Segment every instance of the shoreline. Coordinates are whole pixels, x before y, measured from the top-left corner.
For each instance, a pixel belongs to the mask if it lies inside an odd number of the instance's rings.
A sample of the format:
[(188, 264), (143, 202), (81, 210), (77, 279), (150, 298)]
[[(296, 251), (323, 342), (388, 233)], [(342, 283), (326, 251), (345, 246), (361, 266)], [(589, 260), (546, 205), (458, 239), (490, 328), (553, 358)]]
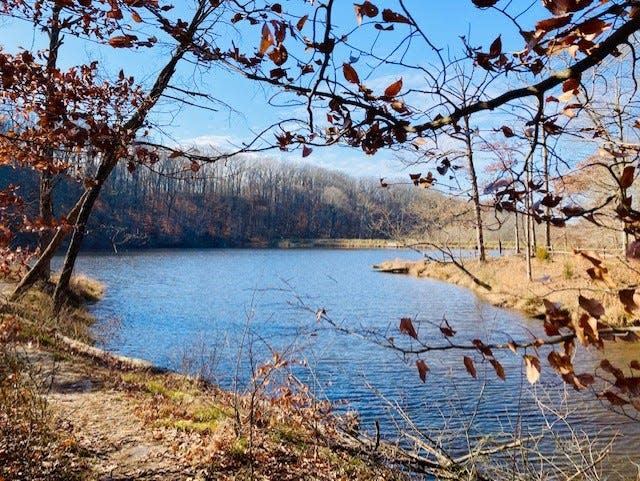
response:
[(544, 318), (545, 310), (543, 299), (560, 304), (574, 314), (580, 311), (578, 296), (583, 295), (596, 299), (606, 308), (606, 313), (601, 320), (611, 325), (624, 325), (631, 321), (618, 299), (618, 289), (637, 285), (640, 280), (640, 276), (627, 267), (621, 259), (613, 257), (604, 258), (603, 262), (608, 270), (605, 279), (598, 281), (591, 278), (586, 271), (592, 264), (579, 254), (560, 254), (556, 252), (545, 259), (532, 258), (532, 281), (527, 280), (524, 255), (513, 254), (494, 257), (489, 257), (484, 264), (474, 258), (461, 260), (462, 265), (482, 283), (487, 283), (491, 290), (482, 287), (451, 262), (439, 262), (428, 260), (413, 261), (400, 259), (387, 261), (372, 267), (379, 272), (433, 279), (469, 289), (479, 298), (497, 307), (515, 310), (529, 317)]
[[(161, 368), (145, 360), (114, 354), (86, 343), (87, 334), (81, 330), (91, 325), (92, 319), (85, 311), (86, 302), (65, 312), (57, 322), (47, 317), (47, 294), (32, 288), (19, 303), (0, 302), (0, 450), (3, 460), (0, 470), (0, 478), (62, 481), (92, 479), (133, 479), (141, 481), (161, 479), (189, 480), (298, 479), (321, 480), (323, 473), (330, 473), (337, 479), (401, 481), (406, 479), (402, 471), (392, 466), (403, 455), (382, 441), (375, 453), (369, 440), (345, 429), (347, 420), (334, 415), (328, 405), (309, 396), (302, 386), (284, 384), (282, 396), (259, 389), (231, 391), (224, 390), (203, 379)], [(276, 370), (285, 368), (272, 360), (272, 365), (262, 376), (276, 376)], [(81, 284), (90, 289), (91, 279), (83, 279)]]

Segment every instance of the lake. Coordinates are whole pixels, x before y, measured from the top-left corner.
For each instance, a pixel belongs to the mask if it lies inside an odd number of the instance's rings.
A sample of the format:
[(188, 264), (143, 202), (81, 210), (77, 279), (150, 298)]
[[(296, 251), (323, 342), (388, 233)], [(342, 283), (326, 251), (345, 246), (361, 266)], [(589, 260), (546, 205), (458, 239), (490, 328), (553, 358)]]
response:
[[(589, 393), (568, 392), (555, 375), (543, 366), (542, 381), (531, 387), (524, 377), (521, 356), (507, 351), (495, 354), (506, 369), (507, 381), (498, 380), (490, 365), (483, 363), (479, 354), (446, 351), (427, 353), (423, 357), (430, 369), (426, 383), (420, 381), (413, 356), (405, 357), (355, 336), (342, 334), (315, 317), (320, 308), (339, 325), (361, 332), (370, 331), (409, 345), (410, 339), (398, 332), (400, 317), (414, 318), (421, 337), (432, 339), (434, 345), (446, 344), (437, 326), (445, 319), (457, 332), (458, 341), (479, 338), (486, 342), (529, 338), (542, 333), (541, 323), (512, 311), (496, 308), (477, 299), (470, 291), (437, 281), (374, 272), (370, 266), (396, 257), (419, 258), (416, 252), (395, 250), (313, 250), (225, 249), (217, 250), (169, 250), (131, 253), (86, 255), (80, 258), (76, 269), (107, 284), (105, 299), (91, 307), (99, 322), (96, 329), (105, 348), (121, 354), (146, 359), (161, 366), (204, 373), (228, 389), (248, 384), (252, 368), (269, 359), (275, 350), (297, 361), (292, 372), (310, 386), (315, 396), (333, 401), (339, 410), (357, 410), (362, 428), (370, 431), (378, 420), (386, 437), (395, 437), (397, 428), (422, 430), (440, 438), (442, 444), (455, 452), (464, 452), (467, 441), (491, 434), (505, 439), (516, 433), (533, 434), (553, 432), (562, 435), (589, 433), (598, 433), (602, 442), (616, 435), (613, 458), (616, 466), (624, 465), (627, 477), (636, 472), (630, 461), (638, 461), (637, 446), (640, 439), (640, 424), (606, 409)], [(478, 381), (467, 375), (462, 360), (463, 353), (474, 357), (478, 371)], [(610, 360), (629, 356), (629, 346), (615, 344), (607, 347)], [(580, 353), (585, 372), (599, 361), (598, 353)], [(559, 450), (552, 438), (543, 442), (549, 451)], [(397, 413), (406, 413), (411, 423)]]

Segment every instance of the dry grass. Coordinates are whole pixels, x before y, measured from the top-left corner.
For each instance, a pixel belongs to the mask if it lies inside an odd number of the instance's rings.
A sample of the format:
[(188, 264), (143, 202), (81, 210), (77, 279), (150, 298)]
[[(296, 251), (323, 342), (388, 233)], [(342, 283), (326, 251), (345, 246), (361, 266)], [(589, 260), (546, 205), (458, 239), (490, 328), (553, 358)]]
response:
[(2, 315), (0, 319), (0, 460), (0, 479), (34, 481), (78, 480), (85, 479), (86, 465), (77, 455), (76, 445), (69, 442), (66, 433), (60, 432), (54, 421), (49, 404), (43, 393), (48, 386), (38, 364), (32, 363), (18, 343), (14, 342), (23, 334), (21, 322), (14, 316)]
[(73, 295), (85, 302), (96, 302), (102, 299), (103, 296), (106, 289), (105, 285), (99, 281), (91, 278), (85, 275), (72, 276), (70, 283), (70, 290)]
[(548, 259), (532, 258), (532, 281), (527, 281), (525, 257), (514, 255), (490, 258), (487, 262), (481, 263), (474, 259), (464, 261), (464, 267), (482, 281), (487, 283), (492, 287), (491, 292), (476, 285), (469, 276), (451, 263), (439, 263), (427, 261), (410, 261), (394, 260), (379, 266), (383, 269), (397, 269), (406, 267), (411, 275), (436, 279), (472, 289), (477, 295), (492, 304), (501, 307), (515, 309), (528, 315), (537, 316), (544, 314), (543, 299), (559, 303), (575, 313), (579, 310), (578, 295), (599, 300), (607, 311), (602, 320), (613, 325), (627, 324), (631, 319), (618, 300), (618, 289), (640, 286), (640, 266), (631, 265), (628, 261), (615, 257), (604, 258), (603, 263), (608, 271), (602, 280), (593, 281), (586, 270), (594, 265), (581, 255), (551, 254)]
[[(106, 289), (105, 285), (99, 281), (82, 274), (79, 274), (72, 277), (69, 283), (69, 297), (71, 302), (76, 305), (81, 305), (94, 302), (101, 300)], [(52, 283), (56, 283), (58, 281), (59, 275), (52, 275), (51, 279)]]

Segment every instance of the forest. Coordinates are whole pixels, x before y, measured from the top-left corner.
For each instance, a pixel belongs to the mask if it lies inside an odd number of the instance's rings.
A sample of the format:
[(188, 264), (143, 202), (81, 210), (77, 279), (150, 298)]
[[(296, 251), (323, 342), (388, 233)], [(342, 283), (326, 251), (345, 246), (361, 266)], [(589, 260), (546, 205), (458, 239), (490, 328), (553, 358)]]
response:
[[(381, 187), (379, 180), (358, 178), (312, 166), (292, 165), (272, 160), (238, 159), (229, 162), (205, 165), (195, 173), (190, 168), (176, 169), (176, 163), (164, 154), (151, 166), (139, 165), (133, 169), (123, 164), (118, 166), (108, 181), (87, 227), (86, 247), (90, 250), (157, 247), (227, 247), (276, 245), (282, 239), (405, 239), (428, 223), (443, 222), (448, 212), (466, 210), (465, 202), (446, 198), (439, 193), (416, 188), (409, 182), (386, 189)], [(30, 216), (37, 217), (38, 175), (29, 169), (5, 167), (0, 170), (0, 186), (18, 185)], [(73, 174), (54, 178), (55, 190), (54, 202), (60, 212), (68, 211), (81, 188)], [(462, 215), (457, 224), (460, 230), (470, 230), (470, 217)], [(23, 244), (35, 246), (37, 236), (24, 234)], [(77, 169), (90, 172), (96, 168), (83, 159)], [(432, 211), (425, 218), (425, 209)]]

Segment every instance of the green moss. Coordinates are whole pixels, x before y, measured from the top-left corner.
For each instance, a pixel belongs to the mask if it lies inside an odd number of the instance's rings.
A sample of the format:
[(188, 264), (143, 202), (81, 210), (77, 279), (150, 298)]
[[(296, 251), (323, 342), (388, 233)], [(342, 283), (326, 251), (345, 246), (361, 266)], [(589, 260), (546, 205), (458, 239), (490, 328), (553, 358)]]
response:
[(193, 415), (195, 421), (202, 422), (215, 422), (220, 420), (232, 416), (228, 409), (225, 409), (218, 405), (210, 405), (212, 406), (201, 407), (194, 410)]
[[(180, 431), (184, 431), (202, 433), (209, 433), (214, 432), (217, 428), (219, 422), (198, 422), (191, 420), (178, 420), (171, 424), (176, 429)], [(162, 423), (166, 426), (169, 423)]]
[(130, 383), (138, 383), (142, 382), (141, 376), (139, 374), (131, 372), (126, 372), (121, 375), (121, 379), (125, 382)]
[(171, 389), (159, 380), (153, 379), (146, 382), (144, 386), (147, 391), (148, 392), (153, 395), (161, 395), (169, 399), (174, 400), (187, 401), (191, 398), (188, 394), (183, 391), (175, 389)]

